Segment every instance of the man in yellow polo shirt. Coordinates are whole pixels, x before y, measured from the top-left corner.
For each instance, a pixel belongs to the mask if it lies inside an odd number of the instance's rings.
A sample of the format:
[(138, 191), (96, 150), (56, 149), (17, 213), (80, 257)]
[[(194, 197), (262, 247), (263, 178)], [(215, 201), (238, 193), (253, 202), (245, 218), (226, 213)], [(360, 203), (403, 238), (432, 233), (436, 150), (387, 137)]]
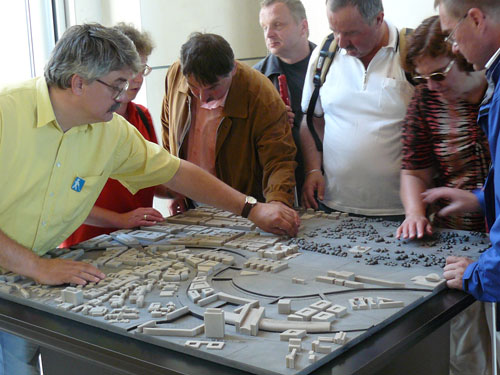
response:
[[(255, 203), (251, 197), (246, 197), (196, 166), (172, 156), (162, 148), (145, 140), (135, 128), (114, 112), (120, 104), (127, 89), (129, 80), (142, 68), (139, 57), (131, 41), (120, 32), (97, 24), (73, 26), (64, 34), (55, 47), (42, 77), (0, 90), (0, 197), (0, 267), (47, 284), (98, 282), (106, 276), (96, 268), (83, 262), (43, 258), (39, 257), (62, 242), (85, 220), (108, 177), (118, 179), (132, 192), (162, 183), (170, 189), (199, 201), (246, 216), (264, 230), (293, 236), (297, 233), (299, 221), (296, 213), (283, 205)], [(0, 333), (0, 348), (4, 352), (0, 359), (0, 373), (25, 374), (36, 373), (36, 348), (9, 334)]]

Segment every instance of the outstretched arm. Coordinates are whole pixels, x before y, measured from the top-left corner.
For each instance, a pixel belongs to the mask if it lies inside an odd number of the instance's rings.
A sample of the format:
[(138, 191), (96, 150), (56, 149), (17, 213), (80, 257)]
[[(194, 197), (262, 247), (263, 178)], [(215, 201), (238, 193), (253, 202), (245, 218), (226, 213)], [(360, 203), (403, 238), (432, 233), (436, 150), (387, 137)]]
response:
[[(302, 195), (302, 203), (305, 208), (311, 208), (318, 209), (318, 205), (316, 199), (316, 195), (319, 200), (324, 200), (325, 181), (322, 172), (322, 153), (318, 151), (311, 133), (307, 125), (307, 120), (305, 115), (301, 123), (300, 134), (301, 144), (305, 167), (305, 178)], [(313, 124), (321, 139), (323, 139), (323, 135), (325, 122), (323, 117), (313, 117)]]
[[(191, 199), (240, 215), (243, 209), (245, 202), (245, 195), (235, 190), (204, 170), (193, 164), (181, 159), (179, 168), (173, 178), (164, 185), (175, 191), (180, 192)], [(258, 203), (250, 212), (249, 219), (265, 231), (281, 235), (295, 236), (297, 234), (300, 221), (296, 212), (292, 209), (280, 204)]]
[(424, 203), (430, 204), (440, 199), (446, 200), (450, 202), (447, 206), (440, 210), (437, 214), (441, 216), (446, 216), (466, 212), (481, 212), (481, 207), (475, 194), (469, 191), (468, 191), (455, 188), (441, 187), (430, 189), (422, 193)]
[(421, 194), (432, 184), (432, 168), (417, 170), (401, 170), (400, 179), (400, 195), (405, 211), (405, 220), (397, 230), (396, 237), (406, 239), (422, 238), (425, 235), (432, 235), (432, 227), (429, 220), (426, 216), (426, 208), (427, 204), (423, 201)]
[(111, 210), (100, 207), (95, 205), (92, 209), (89, 215), (85, 221), (85, 224), (100, 227), (111, 227), (123, 229), (127, 229), (142, 226), (150, 226), (155, 224), (164, 220), (164, 219), (161, 213), (152, 207), (141, 207), (134, 210), (123, 213), (119, 213)]
[(32, 278), (36, 281), (44, 284), (55, 285), (66, 283), (71, 283), (84, 285), (88, 282), (98, 282), (106, 276), (95, 267), (86, 263), (62, 259), (49, 259), (41, 258), (30, 250), (22, 246), (0, 231), (0, 266), (15, 273)]

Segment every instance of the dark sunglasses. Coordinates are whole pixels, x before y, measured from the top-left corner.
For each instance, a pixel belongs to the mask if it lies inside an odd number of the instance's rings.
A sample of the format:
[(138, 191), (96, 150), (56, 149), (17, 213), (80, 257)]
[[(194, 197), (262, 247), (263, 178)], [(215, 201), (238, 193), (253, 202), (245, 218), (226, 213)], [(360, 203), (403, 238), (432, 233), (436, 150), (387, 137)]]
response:
[(445, 80), (447, 75), (451, 69), (455, 61), (456, 60), (451, 60), (450, 62), (444, 70), (445, 71), (439, 72), (434, 72), (427, 76), (419, 75), (421, 76), (415, 76), (413, 77), (413, 81), (418, 84), (425, 83), (430, 79), (431, 80), (438, 82), (444, 81)]

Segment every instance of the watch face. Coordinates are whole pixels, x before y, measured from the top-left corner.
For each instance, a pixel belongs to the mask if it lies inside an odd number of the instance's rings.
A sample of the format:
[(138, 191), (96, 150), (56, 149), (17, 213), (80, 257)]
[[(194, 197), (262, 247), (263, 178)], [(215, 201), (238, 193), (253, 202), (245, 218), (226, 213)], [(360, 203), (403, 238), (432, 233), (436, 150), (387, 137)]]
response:
[(257, 202), (256, 198), (255, 198), (251, 196), (247, 196), (246, 199), (246, 203), (252, 204), (252, 205), (257, 203)]

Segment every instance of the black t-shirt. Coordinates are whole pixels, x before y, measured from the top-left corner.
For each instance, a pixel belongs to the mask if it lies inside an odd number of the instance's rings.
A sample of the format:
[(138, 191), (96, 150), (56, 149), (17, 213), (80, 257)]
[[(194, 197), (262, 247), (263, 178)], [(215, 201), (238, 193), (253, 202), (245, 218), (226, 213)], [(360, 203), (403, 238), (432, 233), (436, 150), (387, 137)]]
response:
[(280, 64), (287, 78), (287, 82), (290, 93), (291, 107), (295, 115), (294, 127), (300, 127), (300, 123), (302, 119), (302, 112), (301, 108), (302, 92), (310, 56), (310, 53), (306, 58), (296, 63), (292, 64), (288, 64), (280, 60)]

